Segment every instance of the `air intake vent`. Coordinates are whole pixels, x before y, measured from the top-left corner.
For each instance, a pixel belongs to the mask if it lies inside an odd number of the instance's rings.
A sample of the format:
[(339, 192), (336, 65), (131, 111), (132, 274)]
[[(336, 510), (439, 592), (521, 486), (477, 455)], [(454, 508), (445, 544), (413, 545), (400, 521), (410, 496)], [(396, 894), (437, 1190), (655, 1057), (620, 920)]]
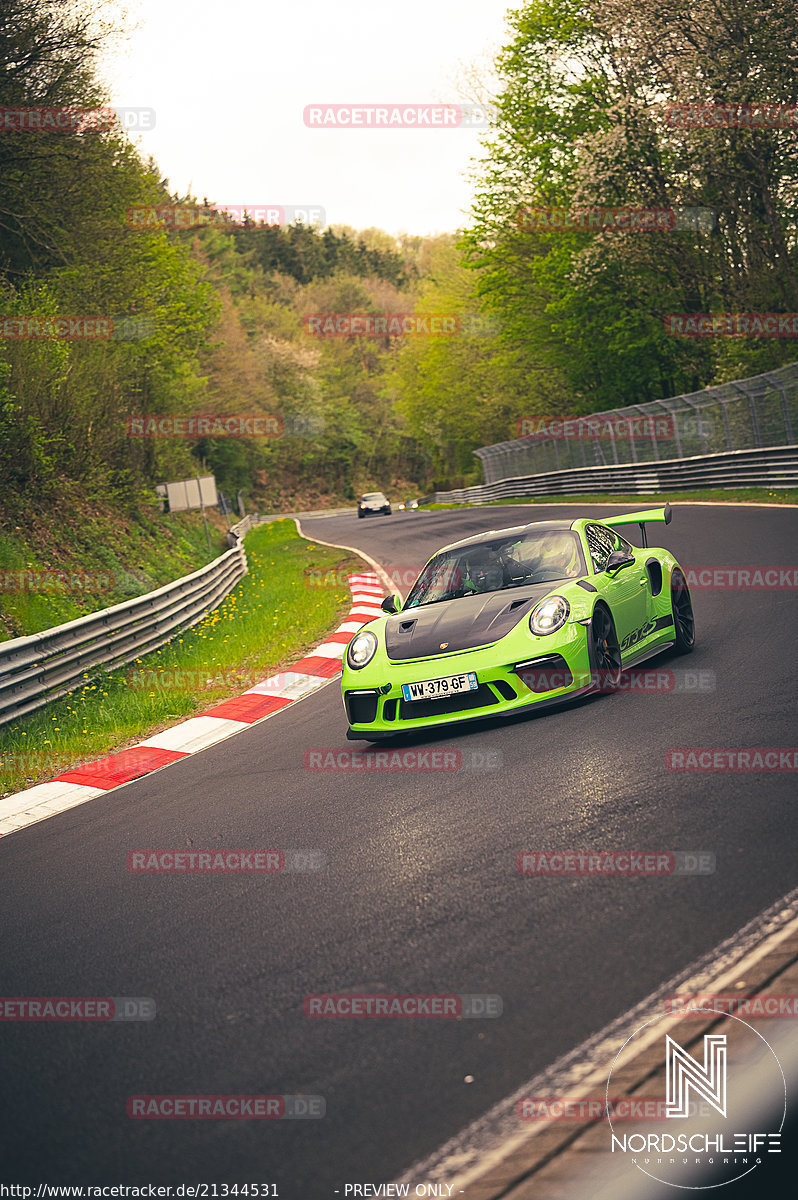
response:
[(361, 691), (346, 691), (344, 697), (345, 707), (350, 724), (367, 723), (374, 721), (377, 713), (378, 694), (376, 690), (365, 690)]
[(573, 677), (565, 660), (560, 655), (552, 654), (514, 666), (514, 671), (518, 674), (527, 688), (536, 693), (543, 693), (569, 686), (573, 681)]

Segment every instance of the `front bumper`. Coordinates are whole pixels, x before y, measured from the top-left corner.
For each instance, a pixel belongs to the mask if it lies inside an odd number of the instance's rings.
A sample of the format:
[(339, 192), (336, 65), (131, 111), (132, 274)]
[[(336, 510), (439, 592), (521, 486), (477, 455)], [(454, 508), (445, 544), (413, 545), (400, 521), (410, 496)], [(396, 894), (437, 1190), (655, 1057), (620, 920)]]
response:
[[(486, 648), (397, 663), (384, 657), (358, 672), (345, 667), (342, 683), (343, 698), (349, 725), (348, 740), (378, 740), (417, 730), (478, 721), (549, 706), (595, 690), (591, 674), (586, 626), (575, 621), (552, 639), (512, 635)], [(480, 686), (477, 690), (440, 700), (404, 701), (401, 685), (459, 673), (475, 671)]]

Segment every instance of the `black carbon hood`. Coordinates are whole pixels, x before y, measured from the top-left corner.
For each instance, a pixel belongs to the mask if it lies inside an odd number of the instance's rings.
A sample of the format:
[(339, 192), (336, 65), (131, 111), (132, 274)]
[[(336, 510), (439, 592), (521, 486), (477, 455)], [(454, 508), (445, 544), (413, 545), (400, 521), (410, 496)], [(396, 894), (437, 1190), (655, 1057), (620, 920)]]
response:
[(528, 614), (537, 602), (555, 589), (550, 582), (538, 585), (508, 589), (491, 593), (473, 595), (449, 601), (414, 608), (390, 617), (385, 626), (386, 651), (390, 660), (403, 661), (451, 653), (493, 643), (505, 636)]

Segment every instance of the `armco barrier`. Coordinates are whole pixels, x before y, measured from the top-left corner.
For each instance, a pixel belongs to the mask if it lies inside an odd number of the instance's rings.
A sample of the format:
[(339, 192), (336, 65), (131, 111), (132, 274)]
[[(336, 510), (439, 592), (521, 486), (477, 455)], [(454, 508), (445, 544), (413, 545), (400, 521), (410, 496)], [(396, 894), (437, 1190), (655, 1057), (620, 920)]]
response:
[(259, 519), (258, 514), (248, 514), (239, 522), (228, 529), (227, 534), (227, 543), (231, 548), (236, 546), (254, 526), (259, 523)]
[(40, 633), (0, 643), (0, 727), (77, 688), (85, 672), (97, 665), (112, 669), (126, 664), (165, 643), (177, 632), (191, 626), (216, 607), (248, 570), (243, 541), (235, 539), (235, 545), (208, 565), (155, 591)]
[(623, 493), (652, 494), (702, 487), (726, 488), (743, 487), (798, 487), (798, 444), (755, 450), (744, 450), (641, 464), (635, 463), (557, 471), (511, 478), (492, 483), (435, 493), (436, 503), (478, 503), (505, 498), (542, 495), (577, 495), (593, 493)]

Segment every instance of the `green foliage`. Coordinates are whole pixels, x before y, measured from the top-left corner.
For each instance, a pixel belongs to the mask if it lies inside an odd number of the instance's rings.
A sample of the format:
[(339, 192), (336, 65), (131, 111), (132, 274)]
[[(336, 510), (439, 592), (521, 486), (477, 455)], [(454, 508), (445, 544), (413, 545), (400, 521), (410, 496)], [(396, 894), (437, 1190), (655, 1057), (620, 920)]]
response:
[[(412, 307), (418, 245), (410, 238), (403, 245), (379, 231), (243, 224), (231, 230), (211, 225), (186, 230), (128, 224), (129, 209), (195, 201), (170, 194), (154, 163), (143, 163), (121, 133), (88, 130), (57, 134), (7, 132), (0, 140), (0, 314), (24, 335), (0, 337), (0, 462), (3, 472), (0, 513), (6, 520), (73, 483), (86, 495), (133, 505), (151, 495), (153, 484), (210, 471), (228, 496), (243, 490), (255, 503), (279, 505), (295, 492), (334, 495), (391, 480), (397, 467), (413, 473), (424, 457), (400, 430), (391, 403), (379, 393), (379, 377), (397, 345), (360, 338), (311, 340), (301, 320), (308, 311), (405, 311)], [(5, 99), (19, 105), (80, 108), (101, 106), (105, 98), (95, 81), (96, 58), (107, 32), (81, 4), (54, 7), (45, 0), (12, 0), (0, 15), (0, 87)], [(282, 439), (131, 438), (126, 419), (143, 414), (201, 415), (206, 414), (277, 414), (287, 429)], [(94, 315), (113, 323), (113, 336), (88, 340), (28, 335), (33, 322)]]
[(249, 226), (234, 232), (237, 246), (249, 261), (256, 264), (266, 273), (274, 272), (292, 278), (302, 285), (318, 278), (328, 278), (339, 273), (383, 279), (397, 287), (403, 287), (408, 281), (402, 257), (395, 249), (370, 247), (362, 237), (356, 241), (345, 230), (340, 234), (328, 227), (320, 234), (313, 228), (298, 222), (284, 226), (272, 225)]
[(386, 374), (384, 393), (394, 398), (396, 411), (405, 421), (407, 432), (424, 445), (432, 479), (453, 478), (477, 482), (471, 478), (478, 465), (472, 454), (474, 447), (506, 437), (505, 430), (523, 404), (523, 382), (517, 370), (515, 356), (500, 339), (501, 321), (482, 312), (474, 290), (474, 279), (463, 263), (452, 236), (439, 238), (430, 251), (426, 274), (420, 283), (416, 312), (445, 314), (457, 320), (457, 337), (409, 337), (398, 350)]
[[(666, 335), (663, 318), (670, 312), (794, 311), (798, 306), (794, 129), (675, 129), (665, 116), (669, 105), (749, 103), (796, 104), (796, 15), (793, 0), (766, 0), (754, 7), (742, 0), (699, 0), (688, 7), (675, 0), (642, 0), (631, 9), (625, 0), (532, 0), (512, 16), (512, 39), (497, 63), (503, 80), (495, 132), (486, 146), (471, 229), (463, 239), (483, 302), (502, 314), (506, 340), (518, 349), (530, 372), (529, 412), (591, 412), (652, 399), (774, 367), (795, 356), (789, 345), (775, 340), (732, 344), (719, 338), (695, 341)], [(653, 209), (706, 208), (718, 214), (714, 232), (641, 232), (524, 227), (523, 206), (573, 210), (626, 205)]]
[[(495, 127), (485, 143), (471, 226), (460, 236), (394, 238), (380, 230), (255, 224), (131, 227), (127, 215), (134, 206), (208, 206), (171, 193), (155, 162), (143, 162), (120, 131), (4, 132), (0, 140), (0, 318), (45, 321), (62, 315), (112, 319), (114, 336), (88, 340), (0, 338), (0, 513), (7, 521), (75, 484), (82, 495), (134, 506), (151, 501), (153, 484), (211, 471), (229, 497), (242, 490), (251, 507), (310, 507), (378, 486), (409, 494), (480, 479), (475, 447), (514, 437), (519, 416), (584, 413), (650, 400), (773, 368), (795, 356), (788, 340), (669, 337), (662, 319), (670, 312), (798, 311), (798, 166), (793, 129), (678, 130), (664, 120), (667, 105), (697, 102), (798, 102), (798, 22), (793, 0), (694, 0), (637, 0), (530, 0), (510, 16), (511, 36), (497, 63), (502, 82)], [(8, 0), (0, 9), (0, 93), (7, 105), (83, 108), (104, 104), (95, 66), (109, 31), (86, 1)], [(575, 208), (622, 206), (710, 208), (718, 214), (713, 232), (624, 233), (617, 230), (528, 228), (519, 217), (525, 206)], [(133, 438), (125, 419), (141, 414), (211, 414), (276, 415), (286, 429), (282, 438)], [(407, 313), (455, 315), (462, 323), (456, 336), (312, 336), (305, 319), (312, 313)]]

